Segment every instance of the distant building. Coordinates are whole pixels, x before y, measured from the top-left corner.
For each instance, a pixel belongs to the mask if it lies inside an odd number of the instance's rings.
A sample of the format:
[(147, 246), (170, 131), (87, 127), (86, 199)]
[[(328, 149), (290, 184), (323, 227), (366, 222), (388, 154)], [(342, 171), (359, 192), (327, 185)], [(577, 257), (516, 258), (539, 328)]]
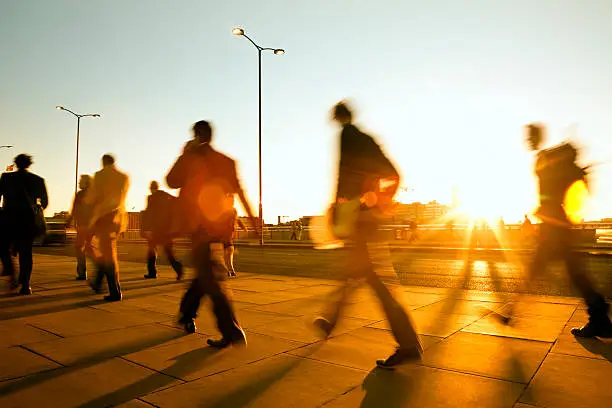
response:
[(395, 221), (401, 223), (408, 221), (415, 221), (419, 223), (430, 223), (440, 219), (450, 211), (450, 207), (439, 203), (435, 200), (428, 203), (421, 203), (417, 202), (406, 204), (399, 203), (396, 208)]

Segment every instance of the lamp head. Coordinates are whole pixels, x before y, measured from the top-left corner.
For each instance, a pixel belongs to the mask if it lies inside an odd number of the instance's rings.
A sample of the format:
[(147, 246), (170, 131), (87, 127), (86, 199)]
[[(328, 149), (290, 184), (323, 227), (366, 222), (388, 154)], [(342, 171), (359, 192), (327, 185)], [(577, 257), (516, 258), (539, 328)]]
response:
[(99, 114), (93, 114), (92, 117), (96, 118), (100, 118), (102, 116)]
[(244, 35), (244, 30), (242, 28), (236, 27), (234, 29), (233, 27), (232, 34), (238, 36)]
[(56, 109), (58, 110), (62, 110), (66, 109), (62, 106), (58, 106), (60, 105), (56, 106)]
[(285, 52), (285, 50), (283, 49), (276, 49), (272, 52), (274, 52), (274, 54), (279, 55), (283, 55)]

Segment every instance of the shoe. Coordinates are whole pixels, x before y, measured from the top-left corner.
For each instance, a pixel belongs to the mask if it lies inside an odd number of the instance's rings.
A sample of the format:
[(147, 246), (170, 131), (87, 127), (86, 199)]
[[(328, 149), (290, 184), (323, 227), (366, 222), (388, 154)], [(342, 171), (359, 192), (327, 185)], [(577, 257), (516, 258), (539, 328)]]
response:
[(421, 354), (416, 347), (409, 349), (403, 349), (398, 348), (391, 356), (384, 360), (377, 360), (376, 364), (379, 368), (392, 369), (396, 366), (410, 361), (417, 360), (421, 358)]
[(246, 335), (242, 329), (238, 329), (240, 333), (236, 335), (233, 339), (222, 338), (218, 340), (211, 339), (207, 339), (207, 344), (212, 347), (222, 349), (226, 348), (231, 345), (235, 347), (246, 347), (247, 345)]
[(85, 276), (77, 276), (76, 279), (78, 281), (83, 281), (87, 280), (87, 277)]
[(313, 325), (318, 329), (319, 329), (322, 334), (324, 339), (327, 339), (330, 335), (334, 327), (330, 321), (322, 317), (318, 317), (314, 320)]
[(144, 279), (157, 279), (157, 275), (155, 275), (145, 274), (144, 277)]
[(571, 331), (572, 334), (577, 337), (588, 338), (597, 337), (612, 338), (612, 324), (608, 319), (607, 323), (602, 323), (598, 324), (591, 322), (580, 328), (572, 328)]
[(186, 320), (181, 319), (178, 323), (182, 324), (184, 329), (186, 333), (191, 334), (195, 333), (197, 328), (194, 320), (192, 319), (184, 319)]
[(122, 295), (117, 296), (107, 295), (106, 297), (105, 295), (103, 299), (106, 301), (111, 302), (121, 301), (122, 299)]
[(32, 293), (32, 291), (30, 287), (22, 287), (19, 291), (19, 295), (31, 295)]

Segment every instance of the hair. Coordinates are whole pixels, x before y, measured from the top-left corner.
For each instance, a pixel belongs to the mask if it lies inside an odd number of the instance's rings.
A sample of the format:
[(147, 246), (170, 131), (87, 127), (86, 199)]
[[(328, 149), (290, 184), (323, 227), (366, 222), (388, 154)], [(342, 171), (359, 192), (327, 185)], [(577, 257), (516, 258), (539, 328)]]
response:
[(201, 142), (205, 143), (209, 143), (212, 139), (212, 128), (209, 122), (204, 120), (196, 122), (193, 126), (193, 130), (195, 134), (200, 140)]
[(151, 181), (150, 185), (150, 189), (157, 189), (155, 190), (159, 189), (159, 183), (156, 181)]
[(343, 101), (338, 103), (334, 106), (334, 117), (339, 117), (337, 116), (346, 117), (350, 120), (352, 119), (352, 113), (350, 109), (347, 105), (346, 102)]
[(18, 155), (14, 158), (14, 163), (15, 163), (18, 169), (28, 169), (33, 163), (32, 156), (23, 153)]
[(115, 158), (110, 154), (106, 154), (102, 156), (102, 162), (104, 166), (113, 165), (115, 162)]
[(87, 186), (88, 187), (90, 186), (92, 181), (92, 177), (86, 174), (80, 176), (79, 184), (82, 184)]
[(538, 144), (540, 144), (544, 141), (545, 127), (543, 124), (539, 123), (530, 123), (525, 126), (526, 133), (528, 138), (532, 140), (537, 140)]

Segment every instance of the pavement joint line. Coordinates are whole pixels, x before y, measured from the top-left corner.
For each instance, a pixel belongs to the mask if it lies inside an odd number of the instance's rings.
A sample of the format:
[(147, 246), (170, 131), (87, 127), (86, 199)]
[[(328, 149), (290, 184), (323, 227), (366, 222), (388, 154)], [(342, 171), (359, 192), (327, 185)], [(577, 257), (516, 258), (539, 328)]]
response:
[[(39, 356), (59, 365), (61, 367), (57, 367), (51, 370), (47, 370), (41, 371), (42, 372), (52, 371), (53, 370), (63, 368), (69, 367), (43, 354), (29, 348), (25, 345), (20, 345), (19, 347), (31, 353)], [(32, 373), (35, 374), (41, 373), (39, 372), (37, 373)]]
[[(550, 345), (546, 354), (534, 372), (532, 376), (523, 391), (517, 399), (515, 403), (520, 401), (521, 399), (524, 395), (529, 385), (533, 380), (538, 373), (545, 361), (551, 353), (552, 348), (554, 345), (554, 343)], [(556, 342), (558, 338), (559, 337), (554, 341)]]
[(29, 326), (42, 331), (53, 335), (56, 336), (61, 339), (66, 337), (59, 334), (43, 328), (41, 328), (33, 324), (27, 323), (24, 325)]
[[(152, 368), (145, 365), (144, 364), (133, 361), (125, 357), (125, 355), (121, 355), (123, 356), (118, 356), (114, 357), (122, 360), (134, 365), (144, 368), (153, 372), (159, 374), (172, 378), (176, 380), (181, 381), (181, 384), (177, 384), (167, 388), (172, 388), (178, 385), (184, 384), (189, 382), (180, 378)], [(112, 359), (112, 357), (108, 359)]]
[[(157, 408), (161, 408), (160, 407), (142, 399), (141, 398), (143, 397), (140, 397), (133, 399), (139, 401), (149, 406)], [(148, 393), (150, 394), (146, 394), (144, 395), (149, 395), (153, 393)]]
[[(518, 382), (505, 379), (502, 379), (488, 375), (484, 374), (458, 370), (459, 369), (454, 369), (432, 366), (423, 364), (422, 360), (414, 363), (413, 365), (436, 370), (448, 372), (461, 374), (476, 377), (489, 379), (497, 381), (500, 381), (511, 384), (515, 384), (523, 386), (525, 391), (533, 379), (533, 377), (537, 372), (537, 370), (527, 383)], [(515, 403), (519, 401), (520, 397), (515, 402)]]
[(546, 354), (552, 354), (566, 356), (572, 357), (581, 358), (598, 361), (609, 361), (604, 356), (604, 359), (595, 357), (579, 355), (571, 354), (567, 353), (555, 352), (551, 350)]

